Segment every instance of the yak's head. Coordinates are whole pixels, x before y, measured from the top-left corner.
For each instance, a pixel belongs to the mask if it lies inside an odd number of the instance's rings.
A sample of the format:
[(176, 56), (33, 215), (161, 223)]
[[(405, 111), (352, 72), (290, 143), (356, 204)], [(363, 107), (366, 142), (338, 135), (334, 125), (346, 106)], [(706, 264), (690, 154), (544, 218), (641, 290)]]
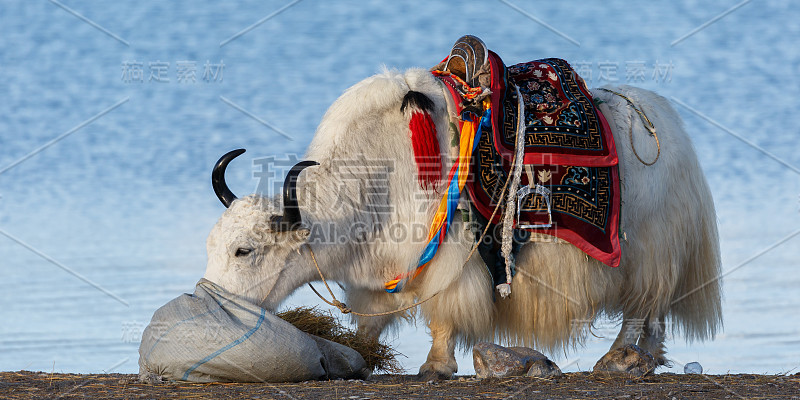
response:
[[(407, 258), (393, 263), (375, 263), (365, 259), (355, 246), (382, 246), (377, 252), (397, 252), (401, 245), (424, 245), (421, 241), (411, 243), (411, 234), (397, 241), (386, 231), (392, 227), (401, 227), (407, 233), (416, 225), (426, 232), (429, 218), (444, 188), (443, 172), (450, 168), (442, 163), (451, 135), (435, 133), (449, 131), (449, 118), (444, 86), (428, 70), (414, 69), (405, 72), (387, 71), (358, 83), (346, 91), (329, 109), (307, 151), (307, 156), (321, 162), (321, 166), (300, 174), (303, 169), (317, 163), (305, 161), (295, 166), (285, 179), (282, 199), (252, 195), (237, 199), (225, 185), (224, 172), (229, 162), (244, 151), (231, 152), (222, 157), (215, 167), (212, 179), (218, 197), (227, 209), (211, 232), (207, 241), (208, 263), (205, 277), (228, 290), (268, 309), (273, 309), (297, 287), (319, 277), (305, 243), (311, 242), (320, 257), (320, 266), (328, 278), (342, 281), (355, 276), (361, 286), (381, 287), (385, 276), (396, 276), (395, 265), (415, 264), (414, 249), (405, 253)], [(301, 221), (297, 191), (309, 204), (302, 204), (305, 222)], [(316, 245), (320, 239), (329, 246)]]
[(295, 287), (289, 287), (289, 281), (297, 280), (296, 274), (305, 269), (296, 267), (302, 262), (301, 248), (310, 233), (301, 220), (297, 198), (296, 188), (298, 176), (303, 169), (318, 163), (304, 160), (293, 167), (284, 181), (282, 208), (277, 205), (275, 199), (256, 195), (252, 195), (239, 199), (227, 187), (224, 176), (227, 163), (245, 151), (240, 149), (225, 154), (215, 165), (212, 175), (212, 184), (219, 199), (227, 208), (210, 233), (207, 240), (208, 263), (204, 278), (216, 283), (227, 290), (263, 307), (272, 309)]

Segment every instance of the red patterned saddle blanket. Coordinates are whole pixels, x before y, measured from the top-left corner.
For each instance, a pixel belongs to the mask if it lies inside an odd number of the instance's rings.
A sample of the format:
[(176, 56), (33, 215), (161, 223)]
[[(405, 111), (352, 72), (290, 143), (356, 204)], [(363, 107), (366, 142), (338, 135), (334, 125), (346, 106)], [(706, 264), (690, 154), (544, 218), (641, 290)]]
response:
[[(582, 80), (566, 61), (554, 58), (538, 60), (506, 67), (498, 56), (490, 51), (492, 116), (490, 126), (483, 127), (477, 149), (473, 154), (471, 173), (467, 186), (470, 197), (476, 209), (486, 218), (490, 218), (509, 173), (513, 159), (518, 118), (518, 101), (524, 101), (524, 171), (520, 183), (520, 187), (540, 185), (548, 190), (523, 194), (516, 226), (566, 240), (594, 258), (612, 267), (620, 264), (619, 224), (620, 190), (615, 143), (607, 121), (594, 104), (592, 96)], [(502, 212), (498, 212), (492, 223), (500, 223)]]

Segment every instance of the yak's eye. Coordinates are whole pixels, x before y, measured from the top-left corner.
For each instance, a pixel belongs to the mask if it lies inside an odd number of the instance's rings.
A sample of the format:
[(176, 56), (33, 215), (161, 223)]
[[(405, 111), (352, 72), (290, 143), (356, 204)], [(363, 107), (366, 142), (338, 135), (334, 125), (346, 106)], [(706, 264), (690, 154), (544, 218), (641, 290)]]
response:
[(252, 251), (252, 249), (244, 248), (238, 248), (235, 253), (235, 256), (238, 257), (245, 256), (251, 253)]

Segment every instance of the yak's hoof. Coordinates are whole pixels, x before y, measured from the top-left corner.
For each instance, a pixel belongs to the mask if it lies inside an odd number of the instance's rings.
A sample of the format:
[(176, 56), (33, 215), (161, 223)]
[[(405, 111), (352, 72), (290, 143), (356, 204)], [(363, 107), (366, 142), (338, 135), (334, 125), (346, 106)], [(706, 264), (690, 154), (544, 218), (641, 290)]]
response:
[(425, 382), (433, 380), (434, 381), (449, 380), (453, 378), (455, 372), (455, 368), (450, 368), (445, 365), (439, 365), (445, 368), (441, 368), (443, 369), (436, 368), (428, 363), (424, 363), (420, 368), (419, 372), (416, 376), (416, 379), (419, 381)]
[(623, 372), (638, 377), (650, 374), (655, 370), (657, 364), (653, 356), (648, 352), (633, 344), (630, 344), (619, 348), (611, 350), (600, 359), (592, 369), (596, 372)]
[(432, 371), (421, 371), (416, 375), (415, 379), (420, 382), (437, 381), (449, 380), (453, 378), (453, 374), (451, 373)]

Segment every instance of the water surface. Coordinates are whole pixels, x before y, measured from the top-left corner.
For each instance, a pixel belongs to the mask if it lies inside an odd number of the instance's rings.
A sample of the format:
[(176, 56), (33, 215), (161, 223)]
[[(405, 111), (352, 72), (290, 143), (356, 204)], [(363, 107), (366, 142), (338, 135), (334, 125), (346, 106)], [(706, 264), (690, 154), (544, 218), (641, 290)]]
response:
[[(543, 57), (567, 58), (593, 87), (612, 82), (644, 86), (689, 106), (675, 105), (685, 120), (713, 192), (719, 220), (725, 276), (724, 332), (711, 342), (687, 344), (677, 337), (668, 341), (670, 355), (679, 363), (698, 360), (708, 372), (784, 373), (800, 367), (800, 329), (798, 322), (797, 232), (800, 227), (800, 162), (796, 125), (800, 64), (798, 6), (772, 0), (747, 4), (676, 44), (670, 44), (735, 5), (684, 0), (631, 7), (629, 1), (515, 4), (524, 14), (499, 1), (453, 7), (449, 2), (431, 1), (422, 6), (371, 1), (343, 2), (301, 1), (221, 46), (226, 41), (289, 3), (274, 1), (229, 3), (121, 1), (110, 4), (79, 0), (56, 2), (11, 1), (0, 14), (0, 217), (0, 271), (3, 281), (0, 335), (0, 370), (40, 370), (62, 372), (137, 372), (138, 337), (156, 308), (183, 292), (190, 292), (205, 269), (205, 238), (222, 210), (209, 185), (209, 170), (219, 156), (232, 148), (247, 147), (246, 160), (230, 171), (229, 182), (235, 193), (253, 192), (259, 186), (248, 163), (256, 157), (302, 154), (327, 106), (348, 86), (387, 67), (429, 67), (444, 57), (455, 39), (466, 33), (478, 35), (509, 64)], [(412, 373), (424, 362), (429, 340), (424, 326), (407, 325), (389, 339), (406, 357), (402, 362)], [(611, 343), (612, 338), (597, 338), (572, 353), (552, 355), (567, 370), (589, 370)], [(310, 292), (301, 289), (285, 306), (321, 304)], [(615, 320), (599, 325), (600, 336), (615, 336)], [(460, 373), (472, 373), (471, 357), (460, 357)], [(137, 62), (142, 66), (141, 82), (130, 72)], [(107, 33), (77, 18), (72, 11), (96, 23)], [(56, 139), (53, 143), (13, 167), (6, 168)], [(231, 104), (268, 123), (270, 127), (243, 113)], [(187, 77), (194, 62), (194, 82)]]

